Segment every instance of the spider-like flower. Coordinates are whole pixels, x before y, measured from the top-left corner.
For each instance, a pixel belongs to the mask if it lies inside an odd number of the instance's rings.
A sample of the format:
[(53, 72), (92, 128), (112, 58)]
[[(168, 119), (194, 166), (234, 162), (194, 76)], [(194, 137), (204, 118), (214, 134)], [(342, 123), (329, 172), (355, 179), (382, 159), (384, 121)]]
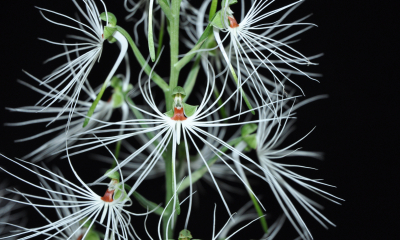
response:
[[(40, 177), (43, 185), (38, 185), (27, 181), (20, 177), (1, 168), (5, 172), (39, 190), (45, 191), (48, 195), (47, 197), (23, 193), (16, 190), (8, 190), (27, 199), (27, 202), (1, 197), (10, 201), (29, 205), (37, 209), (41, 207), (48, 208), (54, 208), (58, 212), (65, 212), (59, 215), (59, 219), (55, 221), (48, 220), (49, 223), (43, 226), (34, 228), (24, 228), (9, 237), (13, 237), (17, 236), (22, 239), (30, 239), (42, 235), (48, 236), (48, 238), (57, 237), (62, 238), (68, 233), (68, 240), (73, 236), (77, 236), (76, 240), (83, 240), (91, 234), (91, 230), (95, 222), (97, 222), (105, 227), (104, 236), (104, 240), (115, 239), (128, 239), (128, 237), (134, 238), (132, 233), (133, 229), (131, 225), (131, 215), (138, 216), (149, 214), (140, 214), (132, 213), (124, 208), (131, 206), (131, 200), (126, 194), (123, 182), (119, 182), (119, 173), (107, 174), (111, 180), (103, 197), (98, 195), (77, 175), (70, 162), (73, 173), (82, 186), (79, 186), (47, 169), (22, 160), (16, 161), (0, 155), (30, 172)], [(48, 184), (43, 182), (43, 178), (56, 185), (56, 190), (46, 187)], [(36, 204), (32, 202), (32, 198), (50, 202), (50, 204)], [(32, 165), (36, 170), (35, 171), (24, 165)], [(42, 170), (43, 174), (36, 169)], [(74, 228), (74, 231), (69, 231)], [(68, 212), (72, 214), (65, 214)]]
[[(276, 82), (282, 84), (280, 78), (282, 77), (295, 85), (302, 91), (300, 87), (287, 76), (288, 73), (292, 73), (304, 75), (313, 80), (312, 75), (302, 71), (295, 65), (316, 65), (309, 61), (319, 55), (308, 58), (290, 46), (290, 39), (309, 28), (306, 28), (279, 40), (273, 39), (276, 35), (293, 26), (302, 25), (312, 26), (315, 24), (303, 23), (304, 18), (288, 24), (281, 23), (293, 9), (294, 10), (302, 0), (293, 3), (283, 7), (265, 13), (264, 10), (274, 1), (254, 0), (251, 4), (249, 11), (245, 14), (245, 1), (241, 1), (242, 5), (241, 22), (237, 21), (229, 5), (229, 1), (223, 1), (225, 4), (222, 11), (215, 18), (213, 22), (215, 39), (226, 63), (227, 68), (231, 73), (239, 88), (242, 84), (242, 79), (249, 77), (259, 97), (264, 101), (264, 94), (267, 94), (269, 98), (272, 91), (268, 90), (268, 85), (276, 86)], [(269, 23), (264, 23), (267, 18), (285, 10), (289, 9), (279, 20)], [(273, 80), (269, 80), (259, 74), (259, 68), (263, 68), (269, 70)], [(220, 32), (228, 34), (221, 40)], [(230, 38), (229, 43), (224, 45), (227, 38)], [(285, 67), (279, 66), (283, 63)]]
[[(39, 138), (39, 137), (46, 136), (55, 132), (59, 132), (59, 134), (39, 147), (35, 150), (23, 157), (24, 159), (31, 158), (34, 163), (48, 157), (55, 157), (58, 152), (65, 148), (65, 142), (67, 141), (69, 145), (73, 145), (76, 141), (70, 138), (73, 135), (81, 133), (98, 125), (98, 121), (89, 121), (88, 125), (84, 128), (81, 128), (85, 119), (84, 117), (89, 110), (92, 104), (100, 90), (101, 86), (93, 89), (88, 81), (81, 87), (87, 96), (85, 100), (76, 100), (75, 107), (63, 108), (73, 114), (64, 114), (58, 117), (56, 121), (61, 121), (70, 118), (69, 131), (64, 131), (65, 125), (63, 124), (32, 136), (17, 140), (17, 142), (22, 142)], [(114, 110), (121, 109), (122, 113), (121, 121), (128, 119), (129, 111), (128, 106), (124, 99), (132, 88), (132, 84), (129, 84), (130, 74), (129, 60), (126, 55), (126, 72), (125, 76), (119, 75), (115, 76), (110, 83), (113, 90), (112, 94), (108, 101), (104, 101), (100, 100), (91, 118), (107, 122), (109, 121)], [(53, 114), (51, 117), (47, 117), (15, 123), (7, 123), (8, 126), (22, 126), (52, 121), (55, 114), (59, 114), (62, 108), (52, 106), (43, 110), (38, 106), (28, 106), (17, 108), (9, 108), (10, 111), (29, 113)], [(31, 75), (27, 73), (32, 78), (39, 83), (44, 85), (48, 91), (44, 91), (24, 82), (20, 81), (22, 84), (43, 95), (53, 97), (59, 93), (58, 90), (48, 85)], [(69, 101), (74, 97), (66, 95), (60, 95), (60, 99), (64, 101)], [(48, 92), (49, 91), (54, 93), (49, 95)], [(120, 127), (122, 132), (123, 126)]]
[[(45, 104), (49, 107), (58, 100), (62, 99), (72, 91), (68, 100), (63, 109), (60, 110), (57, 116), (54, 120), (61, 116), (66, 110), (70, 110), (70, 115), (72, 115), (78, 101), (81, 90), (83, 88), (89, 74), (95, 63), (100, 60), (101, 55), (105, 39), (114, 39), (120, 43), (121, 51), (119, 56), (105, 81), (109, 82), (123, 58), (127, 50), (127, 40), (116, 30), (112, 36), (107, 36), (111, 33), (106, 32), (103, 26), (101, 16), (94, 1), (92, 0), (83, 0), (86, 12), (83, 10), (76, 0), (72, 0), (81, 14), (86, 20), (88, 24), (65, 15), (47, 9), (39, 8), (41, 15), (48, 21), (54, 24), (78, 31), (84, 36), (72, 35), (67, 35), (70, 38), (79, 42), (77, 43), (54, 42), (46, 39), (40, 39), (49, 43), (62, 46), (66, 49), (66, 52), (54, 56), (45, 62), (54, 60), (64, 56), (68, 57), (68, 61), (60, 66), (54, 71), (43, 79), (43, 84), (49, 84), (53, 82), (57, 82), (55, 87), (48, 92), (37, 104)], [(70, 21), (72, 25), (56, 22), (46, 17), (43, 11), (61, 16)], [(106, 7), (102, 0), (105, 12), (103, 19), (107, 21), (107, 26), (114, 26), (117, 22), (110, 22)], [(70, 59), (70, 53), (78, 53), (76, 58)]]
[[(302, 151), (298, 149), (292, 150), (291, 148), (308, 136), (309, 133), (301, 139), (286, 147), (279, 147), (293, 130), (292, 127), (294, 120), (285, 119), (281, 117), (267, 123), (260, 121), (256, 135), (256, 148), (258, 159), (272, 191), (288, 219), (292, 224), (302, 239), (312, 239), (312, 236), (291, 199), (293, 199), (299, 204), (324, 227), (327, 228), (324, 221), (334, 226), (336, 226), (324, 216), (318, 209), (323, 207), (300, 192), (291, 185), (298, 185), (335, 203), (340, 204), (333, 199), (343, 200), (327, 192), (316, 187), (315, 185), (319, 185), (332, 186), (321, 182), (320, 180), (312, 179), (301, 175), (291, 170), (297, 168), (312, 168), (294, 164), (287, 164), (281, 161), (287, 157), (307, 157), (320, 158), (321, 154), (314, 152)], [(285, 106), (289, 101), (280, 101), (276, 107), (280, 111), (274, 113), (269, 110), (263, 109), (260, 114), (260, 119), (269, 118), (278, 114), (281, 116), (291, 115), (294, 110), (305, 104), (323, 97), (324, 96), (318, 96), (302, 102), (289, 108)]]
[[(218, 160), (224, 162), (229, 169), (244, 183), (244, 182), (226, 160), (235, 161), (232, 157), (226, 154), (221, 148), (231, 151), (237, 151), (231, 145), (218, 137), (202, 129), (203, 128), (226, 127), (236, 127), (252, 123), (268, 121), (273, 120), (268, 118), (251, 121), (245, 121), (237, 123), (225, 123), (228, 121), (249, 112), (247, 111), (225, 118), (210, 120), (209, 118), (229, 101), (232, 97), (231, 95), (221, 106), (217, 106), (218, 102), (224, 92), (222, 88), (221, 95), (215, 101), (211, 101), (213, 94), (215, 75), (211, 67), (207, 79), (204, 96), (199, 106), (192, 106), (182, 102), (185, 95), (183, 88), (179, 87), (175, 88), (173, 92), (174, 99), (173, 104), (173, 108), (165, 114), (161, 112), (155, 102), (150, 89), (150, 79), (143, 89), (139, 83), (143, 97), (147, 103), (155, 113), (150, 112), (134, 106), (131, 107), (142, 113), (152, 117), (151, 119), (145, 118), (129, 120), (115, 123), (107, 123), (102, 126), (95, 128), (84, 133), (85, 134), (94, 134), (98, 135), (94, 138), (78, 138), (89, 142), (73, 146), (70, 149), (81, 147), (87, 147), (70, 155), (76, 154), (97, 148), (103, 144), (107, 145), (119, 141), (142, 134), (151, 135), (151, 139), (128, 157), (119, 163), (121, 168), (124, 166), (151, 145), (155, 146), (140, 168), (126, 177), (126, 181), (131, 178), (144, 168), (131, 190), (134, 191), (141, 183), (163, 154), (166, 162), (171, 160), (171, 165), (173, 180), (173, 190), (176, 186), (176, 170), (177, 147), (184, 141), (184, 153), (187, 164), (188, 172), (188, 186), (192, 193), (192, 176), (191, 178), (189, 143), (194, 147), (211, 177), (229, 213), (229, 208), (214, 177), (209, 165)], [(99, 135), (100, 134), (108, 133), (118, 131), (115, 129), (105, 129), (103, 128), (121, 125), (125, 126), (125, 134), (105, 137)], [(206, 159), (200, 150), (199, 146), (199, 142), (210, 148), (214, 155), (215, 159)], [(261, 167), (254, 161), (239, 151), (237, 154), (256, 166), (261, 171)], [(242, 165), (246, 170), (265, 180), (265, 178), (246, 166)], [(164, 153), (165, 150), (169, 144), (172, 144), (172, 152)], [(215, 140), (211, 144), (208, 138)], [(191, 208), (192, 202), (190, 199), (189, 208)], [(190, 212), (189, 210), (186, 225), (189, 217)], [(101, 181), (104, 177), (97, 180)], [(194, 139), (198, 139), (197, 143)]]

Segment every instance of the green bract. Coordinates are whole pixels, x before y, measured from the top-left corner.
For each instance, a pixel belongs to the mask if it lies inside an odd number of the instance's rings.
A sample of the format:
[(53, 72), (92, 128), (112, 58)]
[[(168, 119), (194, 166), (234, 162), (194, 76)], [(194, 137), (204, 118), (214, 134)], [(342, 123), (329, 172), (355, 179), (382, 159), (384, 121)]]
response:
[(212, 19), (211, 25), (220, 29), (224, 28), (223, 20), (222, 17), (223, 15), (221, 10), (219, 11), (215, 14), (215, 16), (213, 20)]

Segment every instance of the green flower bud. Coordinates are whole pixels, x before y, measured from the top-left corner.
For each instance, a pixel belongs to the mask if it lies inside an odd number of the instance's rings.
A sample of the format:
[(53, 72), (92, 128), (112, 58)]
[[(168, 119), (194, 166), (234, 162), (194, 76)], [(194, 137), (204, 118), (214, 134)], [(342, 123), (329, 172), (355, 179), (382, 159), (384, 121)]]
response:
[(119, 108), (123, 105), (124, 101), (124, 94), (122, 92), (118, 91), (114, 93), (113, 92), (112, 98), (113, 108)]
[(178, 86), (174, 88), (172, 92), (172, 94), (173, 98), (176, 94), (181, 94), (183, 98), (186, 96), (186, 92), (185, 91), (182, 87)]
[(122, 80), (119, 78), (115, 76), (111, 79), (110, 85), (115, 89), (116, 88), (121, 88), (122, 84)]
[(178, 240), (191, 240), (193, 238), (190, 231), (185, 229), (181, 231), (180, 231), (179, 235)]

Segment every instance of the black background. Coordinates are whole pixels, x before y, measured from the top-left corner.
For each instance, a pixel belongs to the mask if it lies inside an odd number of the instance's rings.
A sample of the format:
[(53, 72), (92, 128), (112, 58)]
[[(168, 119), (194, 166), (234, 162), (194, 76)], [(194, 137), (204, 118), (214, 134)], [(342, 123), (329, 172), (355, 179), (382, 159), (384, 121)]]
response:
[[(394, 7), (373, 1), (314, 1), (308, 0), (295, 11), (293, 18), (300, 17), (312, 12), (311, 21), (320, 26), (303, 34), (301, 43), (295, 46), (299, 51), (314, 54), (322, 51), (325, 55), (317, 61), (320, 65), (313, 69), (325, 75), (319, 79), (321, 83), (309, 82), (303, 77), (300, 81), (308, 97), (324, 93), (329, 94), (329, 99), (320, 101), (305, 107), (299, 111), (299, 137), (316, 125), (316, 130), (300, 145), (306, 150), (321, 151), (325, 153), (325, 161), (312, 164), (319, 169), (317, 176), (324, 178), (324, 182), (335, 185), (338, 189), (327, 189), (332, 193), (346, 200), (341, 207), (317, 198), (325, 207), (323, 213), (338, 226), (326, 230), (307, 215), (305, 219), (315, 239), (396, 239), (400, 237), (397, 229), (399, 225), (398, 196), (399, 191), (398, 158), (398, 104), (398, 83), (399, 77), (396, 47), (398, 43), (396, 39), (398, 18)], [(65, 29), (46, 22), (33, 6), (38, 6), (50, 9), (70, 15), (76, 12), (73, 3), (67, 0), (51, 1), (0, 1), (2, 13), (1, 38), (1, 56), (0, 115), (1, 123), (19, 121), (27, 116), (8, 112), (4, 108), (33, 105), (39, 97), (17, 83), (17, 79), (30, 80), (21, 70), (26, 70), (37, 76), (43, 76), (51, 72), (55, 65), (42, 65), (44, 60), (61, 51), (59, 48), (37, 40), (38, 36), (60, 42), (65, 36)], [(39, 146), (39, 142), (13, 143), (14, 140), (37, 133), (40, 129), (34, 126), (20, 128), (6, 127), (0, 124), (0, 152), (9, 157), (20, 157)], [(202, 199), (199, 210), (195, 210), (191, 222), (203, 225), (193, 227), (193, 232), (205, 239), (211, 235), (213, 202), (217, 202), (220, 212), (224, 213), (224, 208), (213, 191), (208, 189), (208, 196)], [(126, 16), (121, 1), (105, 1), (109, 11)], [(294, 236), (288, 223), (277, 239), (290, 239)], [(17, 173), (19, 169), (0, 158), (0, 164)], [(236, 239), (244, 239), (254, 237), (250, 226), (248, 234), (241, 235)], [(120, 24), (131, 31), (133, 24), (127, 23), (120, 17)], [(24, 189), (23, 185), (0, 172), (0, 179), (7, 178)], [(163, 183), (152, 181), (151, 189), (160, 189)], [(135, 227), (141, 232), (143, 222), (141, 218)], [(221, 223), (227, 219), (226, 212), (218, 219)], [(69, 171), (65, 162), (59, 162), (62, 169)], [(96, 175), (86, 174), (88, 180), (94, 180)], [(142, 51), (146, 54), (146, 43), (142, 41)], [(87, 166), (77, 167), (79, 171), (88, 170)], [(111, 58), (115, 56), (115, 53), (104, 53)], [(99, 72), (108, 70), (97, 67)], [(149, 195), (156, 195), (155, 191), (150, 191)], [(26, 210), (35, 216), (32, 210)]]

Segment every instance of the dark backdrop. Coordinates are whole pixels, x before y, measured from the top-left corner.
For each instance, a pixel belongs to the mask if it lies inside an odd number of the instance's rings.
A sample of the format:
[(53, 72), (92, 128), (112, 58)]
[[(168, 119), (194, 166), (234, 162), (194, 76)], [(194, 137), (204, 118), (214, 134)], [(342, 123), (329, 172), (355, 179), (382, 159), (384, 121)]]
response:
[[(305, 220), (316, 239), (395, 239), (400, 236), (396, 228), (398, 224), (398, 181), (398, 134), (397, 119), (398, 107), (395, 103), (397, 98), (398, 75), (395, 49), (398, 42), (395, 38), (397, 31), (397, 16), (394, 7), (373, 1), (314, 1), (308, 0), (295, 11), (293, 18), (313, 13), (311, 20), (319, 26), (303, 34), (301, 43), (296, 45), (300, 51), (311, 53), (324, 52), (324, 56), (317, 61), (321, 64), (315, 69), (323, 74), (319, 84), (302, 79), (307, 97), (325, 93), (330, 95), (329, 99), (319, 101), (303, 108), (299, 112), (299, 136), (316, 126), (316, 130), (304, 141), (300, 144), (304, 150), (325, 151), (325, 161), (312, 164), (319, 169), (317, 176), (324, 178), (324, 182), (335, 185), (338, 189), (326, 189), (334, 194), (346, 200), (341, 207), (314, 197), (325, 206), (323, 213), (338, 226), (325, 230), (310, 217), (306, 216)], [(42, 65), (44, 60), (60, 51), (60, 49), (38, 40), (38, 37), (61, 41), (65, 36), (64, 29), (45, 21), (33, 6), (38, 6), (69, 14), (76, 12), (72, 1), (36, 1), (1, 1), (0, 6), (2, 10), (1, 45), (0, 126), (0, 152), (10, 157), (20, 157), (39, 146), (39, 142), (13, 143), (14, 140), (37, 133), (41, 129), (33, 126), (20, 129), (13, 127), (4, 127), (3, 122), (15, 122), (25, 119), (26, 115), (7, 112), (4, 108), (32, 105), (39, 97), (16, 82), (17, 79), (30, 80), (21, 70), (26, 70), (37, 76), (43, 76), (52, 70), (51, 65)], [(225, 221), (227, 217), (223, 206), (212, 189), (206, 187), (207, 197), (203, 197), (200, 206), (194, 213), (191, 222), (201, 222), (205, 226), (195, 226), (192, 231), (200, 235), (205, 231), (211, 235), (212, 202), (217, 202), (219, 210), (222, 214), (218, 221)], [(125, 16), (121, 1), (106, 1), (109, 11)], [(163, 182), (151, 181), (149, 195), (156, 195), (155, 191), (162, 191)], [(287, 224), (277, 239), (290, 239), (293, 234)], [(19, 169), (2, 158), (0, 164), (18, 173)], [(25, 185), (0, 172), (0, 179), (6, 178), (25, 189)], [(130, 31), (133, 25), (119, 17), (120, 24)], [(59, 163), (63, 171), (69, 172), (69, 168), (64, 161)], [(84, 175), (89, 181), (95, 179), (96, 174)], [(142, 233), (142, 218), (135, 227)], [(142, 51), (147, 54), (146, 43), (142, 42)], [(84, 165), (77, 170), (85, 171), (89, 167)], [(250, 235), (241, 235), (236, 239), (245, 239)], [(115, 57), (111, 51), (104, 56)], [(34, 181), (34, 177), (26, 176), (29, 180)], [(26, 210), (35, 216), (32, 209)], [(97, 71), (107, 71), (99, 67)]]

